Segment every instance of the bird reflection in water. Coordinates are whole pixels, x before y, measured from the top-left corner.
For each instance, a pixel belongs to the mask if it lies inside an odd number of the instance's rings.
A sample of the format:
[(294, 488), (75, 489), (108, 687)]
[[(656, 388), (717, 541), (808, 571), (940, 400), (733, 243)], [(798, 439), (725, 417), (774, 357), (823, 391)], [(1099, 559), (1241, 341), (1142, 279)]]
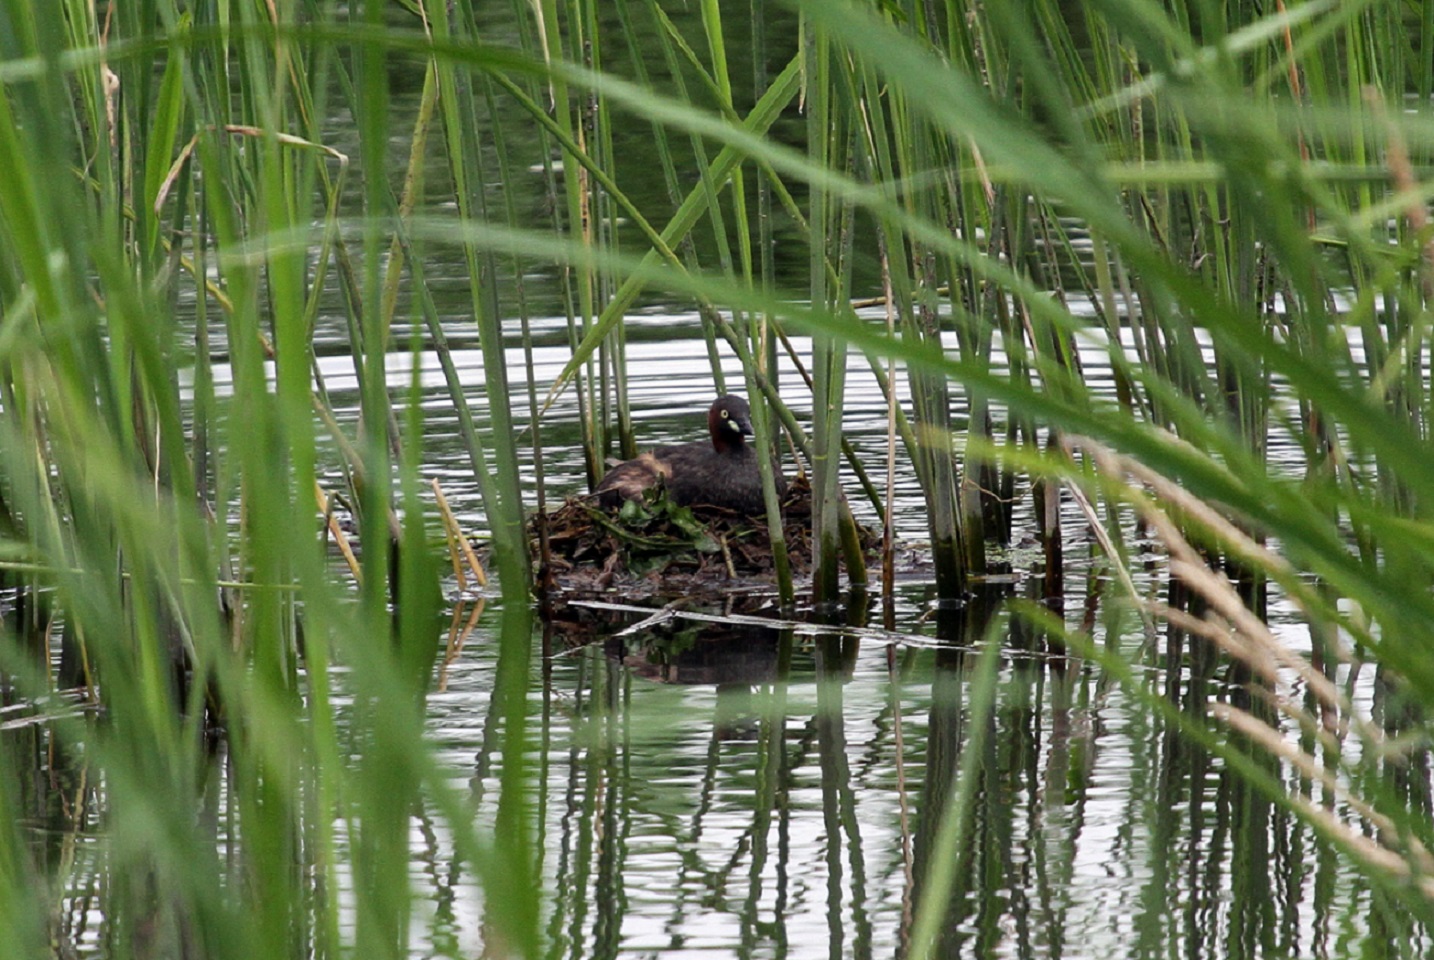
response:
[(720, 740), (755, 740), (760, 726), (752, 695), (752, 686), (775, 682), (779, 676), (781, 632), (767, 628), (725, 623), (697, 623), (677, 621), (675, 630), (660, 626), (636, 636), (610, 638), (605, 647), (608, 656), (620, 663), (636, 677), (663, 684), (714, 685), (717, 696), (713, 735)]

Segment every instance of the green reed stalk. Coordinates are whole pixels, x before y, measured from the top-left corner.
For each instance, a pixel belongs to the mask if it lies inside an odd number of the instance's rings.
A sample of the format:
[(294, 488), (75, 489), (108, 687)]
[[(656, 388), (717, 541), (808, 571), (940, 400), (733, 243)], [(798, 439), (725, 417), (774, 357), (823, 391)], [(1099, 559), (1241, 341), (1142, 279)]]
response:
[[(660, 6), (649, 1), (649, 12), (656, 22), (669, 75), (680, 99), (688, 100), (690, 96), (683, 68), (684, 62), (696, 70), (704, 86), (715, 93), (724, 107), (730, 110), (731, 100), (730, 84), (725, 91), (702, 64), (698, 56)], [(725, 184), (710, 175), (708, 152), (700, 137), (693, 135), (688, 137), (688, 144), (701, 177), (700, 184), (704, 194), (706, 212), (710, 223), (719, 266), (724, 276), (733, 277), (733, 263), (726, 219), (720, 200), (720, 188)], [(719, 395), (728, 393), (717, 340), (718, 330), (721, 320), (716, 310), (704, 304), (699, 306), (699, 316), (715, 388)], [(691, 235), (683, 239), (684, 260), (693, 271), (700, 269)], [(671, 191), (674, 210), (679, 207), (675, 177)], [(732, 166), (728, 176), (734, 178), (740, 175), (741, 165)], [(710, 20), (711, 16), (704, 7), (704, 20)]]
[[(766, 321), (734, 314), (733, 326), (740, 332), (746, 330), (752, 352), (744, 357), (743, 368), (752, 408), (755, 443), (760, 453), (758, 463), (764, 494), (768, 532), (779, 595), (784, 606), (794, 603), (795, 595), (781, 509), (775, 489), (774, 465), (780, 469), (778, 439), (773, 430), (769, 404), (758, 395), (757, 376), (773, 369), (767, 364), (770, 351), (766, 330)], [(723, 105), (730, 116), (737, 116), (727, 62), (720, 8), (713, 0), (703, 0), (702, 17), (713, 66), (715, 84)], [(739, 245), (738, 259), (742, 283), (750, 288), (755, 276), (747, 195), (742, 165), (732, 168), (730, 183), (734, 225)], [(728, 276), (735, 275), (716, 192), (707, 175), (709, 168), (700, 140), (693, 138), (699, 166), (709, 187), (708, 209), (718, 241), (719, 257)]]
[[(313, 460), (307, 282), (294, 246), (275, 245), (263, 252), (279, 374), (277, 395), (268, 398), (261, 367), (258, 282), (243, 258), (232, 257), (252, 239), (239, 223), (263, 224), (253, 237), (280, 237), (296, 228), (302, 206), (294, 191), (316, 180), (313, 162), (272, 140), (255, 139), (243, 160), (201, 120), (194, 161), (204, 168), (205, 202), (222, 240), (235, 397), (222, 412), (241, 415), (242, 428), (203, 426), (216, 440), (219, 502), (225, 505), (243, 483), (241, 544), (249, 569), (274, 584), (303, 581), (312, 699), (303, 707), (293, 693), (292, 608), (263, 591), (247, 595), (240, 628), (249, 641), (236, 651), (214, 607), (214, 575), (224, 543), (191, 514), (197, 493), (181, 444), (186, 434), (174, 393), (175, 363), (165, 339), (176, 335), (159, 290), (134, 284), (123, 261), (142, 245), (105, 247), (127, 229), (118, 196), (139, 177), (98, 177), (94, 188), (112, 226), (97, 231), (80, 208), (55, 207), (49, 219), (78, 244), (72, 264), (94, 262), (107, 306), (69, 312), (76, 334), (61, 379), (30, 373), (9, 412), (46, 393), (45, 416), (65, 428), (48, 447), (62, 487), (86, 493), (60, 505), (40, 485), (20, 499), (39, 548), (68, 557), (62, 590), (68, 617), (88, 639), (113, 727), (93, 738), (77, 728), (65, 732), (105, 769), (109, 821), (138, 844), (134, 852), (116, 851), (116, 897), (106, 905), (120, 944), (155, 930), (157, 947), (201, 935), (206, 956), (284, 954), (311, 921), (319, 931), (319, 955), (337, 954), (336, 904), (295, 898), (298, 846), (322, 851), (320, 870), (332, 870), (334, 845), (327, 842), (335, 796), (355, 801), (348, 836), (361, 844), (356, 886), (369, 909), (359, 936), (375, 956), (392, 953), (405, 919), (406, 856), (400, 826), (408, 817), (402, 791), (404, 759), (415, 755), (412, 685), (395, 692), (387, 678), (422, 676), (433, 647), (424, 607), (421, 510), (410, 498), (402, 564), (397, 647), (410, 661), (396, 670), (386, 608), (365, 624), (332, 631), (338, 621), (354, 619), (325, 600), (330, 587), (307, 523)], [(207, 676), (219, 703), (246, 720), (230, 739), (237, 798), (231, 840), (246, 848), (244, 870), (256, 879), (221, 893), (215, 840), (184, 826), (196, 821), (185, 801), (204, 761), (197, 750)], [(374, 641), (356, 661), (361, 704), (392, 700), (372, 757), (352, 776), (331, 742), (325, 747), (324, 649), (331, 634)], [(284, 58), (304, 77), (294, 49), (250, 43), (234, 75), (271, 126), (283, 128), (285, 90), (264, 85)], [(88, 148), (95, 157), (114, 157), (104, 117), (90, 117), (93, 148), (55, 137), (11, 172), (98, 168), (71, 155)], [(139, 65), (115, 134), (128, 148), (145, 123), (143, 62), (114, 60), (124, 73)], [(369, 269), (365, 340), (378, 373), (365, 381), (383, 388), (377, 270)], [(196, 670), (182, 717), (166, 677), (177, 643)], [(230, 94), (207, 101), (207, 74), (200, 68), (184, 102), (199, 118), (211, 117)], [(44, 232), (26, 229), (12, 247), (37, 265), (56, 252)], [(145, 169), (160, 169), (185, 126), (162, 122)], [(296, 806), (290, 787), (312, 774), (319, 779), (317, 806)], [(314, 713), (312, 753), (289, 731), (302, 710)], [(77, 533), (39, 536), (58, 505)], [(36, 130), (33, 117), (18, 126), (5, 117), (0, 140), (14, 145), (17, 130)], [(140, 588), (119, 594), (116, 555)], [(116, 38), (152, 29), (152, 24), (121, 21)], [(387, 505), (368, 513), (383, 543)], [(6, 368), (29, 348), (22, 339), (7, 345)], [(387, 423), (379, 402), (365, 407), (370, 426)], [(31, 211), (48, 202), (42, 188), (26, 194)], [(172, 107), (177, 86), (166, 81), (158, 96)], [(8, 434), (16, 449), (39, 449), (30, 438)], [(160, 476), (173, 496), (155, 499), (152, 484)], [(57, 290), (42, 271), (25, 282)], [(382, 460), (383, 438), (371, 435), (370, 451)], [(183, 212), (186, 185), (180, 184), (173, 209)], [(321, 810), (321, 820), (305, 824), (305, 810)], [(416, 447), (403, 447), (410, 476)], [(227, 172), (243, 164), (245, 175), (226, 182)], [(23, 219), (6, 210), (7, 232)], [(370, 550), (381, 572), (387, 551)], [(105, 340), (109, 354), (83, 352)], [(157, 835), (154, 823), (182, 828)], [(144, 474), (132, 468), (155, 454)], [(140, 206), (155, 200), (136, 189)], [(153, 877), (157, 900), (144, 893)]]
[[(748, 393), (757, 416), (754, 426), (760, 449), (773, 451), (773, 463), (781, 470), (783, 444), (780, 432), (774, 429), (775, 418), (769, 400), (759, 398), (758, 377), (771, 377), (778, 368), (776, 342), (780, 331), (774, 331), (775, 319), (764, 311), (755, 318), (749, 329), (755, 363), (743, 368), (751, 370), (748, 377)], [(754, 271), (762, 289), (770, 294), (775, 281), (774, 246), (772, 233), (771, 186), (767, 176), (757, 179), (755, 203), (758, 261), (754, 268), (749, 246), (744, 255), (744, 271), (749, 284), (753, 283)], [(767, 500), (768, 526), (780, 599), (784, 607), (790, 607), (796, 600), (787, 545), (780, 513), (775, 507), (775, 485), (763, 473), (764, 496)], [(753, 81), (754, 98), (760, 99), (769, 88), (770, 80), (767, 74), (765, 31), (765, 15), (762, 0), (753, 0), (753, 13), (751, 17)], [(751, 226), (744, 226), (741, 233), (745, 240), (751, 236)], [(740, 208), (745, 221), (746, 203)]]
[[(757, 177), (755, 208), (757, 223), (758, 274), (761, 290), (770, 296), (776, 284), (775, 248), (772, 224), (773, 215), (772, 200), (773, 187), (769, 176)], [(766, 9), (765, 0), (753, 0), (751, 9), (753, 88), (753, 99), (760, 102), (766, 95), (772, 83), (767, 64)], [(781, 337), (781, 331), (773, 329), (774, 319), (770, 314), (763, 312), (756, 327), (755, 338), (759, 350), (764, 354), (758, 361), (758, 370), (765, 375), (772, 375), (778, 368), (777, 342)]]
[[(506, 364), (496, 290), (498, 276), (496, 256), (484, 256), (482, 274), (476, 272), (476, 250), (469, 249), (469, 262), (474, 284), (486, 283), (486, 291), (477, 314), (495, 448), (497, 502), (487, 504), (503, 597), (501, 628), (502, 647), (494, 693), (503, 721), (502, 775), (498, 806), (494, 854), (504, 873), (517, 880), (510, 893), (494, 897), (487, 905), (488, 920), (511, 937), (524, 956), (536, 954), (537, 907), (531, 839), (531, 813), (527, 797), (526, 703), (528, 666), (531, 656), (532, 614), (529, 602), (531, 571), (517, 470), (518, 460), (506, 375)], [(449, 154), (456, 186), (460, 188), (459, 207), (464, 217), (486, 218), (487, 209), (483, 199), (484, 178), (476, 137), (482, 110), (469, 84), (460, 85), (456, 100), (462, 114), (450, 112), (445, 117), (450, 145), (462, 148)], [(471, 207), (463, 200), (460, 165), (477, 172)], [(466, 35), (472, 23), (459, 17), (454, 26)]]
[[(1152, 336), (1148, 339), (1150, 367), (1142, 371), (1163, 421), (1175, 425), (1194, 442), (1218, 447), (1221, 457), (1231, 456), (1233, 449), (1246, 446), (1250, 433), (1236, 424), (1259, 425), (1265, 415), (1241, 413), (1230, 419), (1220, 407), (1223, 390), (1213, 390), (1193, 347), (1188, 312), (1183, 320), (1175, 311), (1193, 311), (1214, 330), (1218, 358), (1235, 374), (1241, 410), (1255, 411), (1246, 398), (1263, 403), (1262, 367), (1248, 365), (1249, 350), (1254, 349), (1260, 358), (1288, 375), (1290, 371), (1324, 403), (1338, 402), (1338, 393), (1327, 387), (1338, 379), (1330, 362), (1313, 354), (1298, 357), (1268, 342), (1256, 348), (1259, 324), (1238, 326), (1232, 319), (1238, 307), (1218, 306), (1201, 296), (1179, 272), (1150, 258), (1150, 250), (1113, 233), (1123, 261), (1140, 272), (1137, 281), (1143, 320)], [(1239, 271), (1256, 238), (1294, 254), (1287, 258), (1278, 253), (1283, 264), (1312, 265), (1309, 240), (1290, 227), (1289, 211), (1303, 206), (1287, 184), (1269, 185), (1264, 177), (1269, 157), (1249, 157), (1251, 142), (1268, 149), (1268, 139), (1251, 138), (1247, 123), (1234, 122), (1242, 136), (1220, 126), (1235, 118), (1198, 111), (1189, 112), (1181, 122), (1199, 127), (1197, 135), (1216, 148), (1227, 170), (1232, 171), (1229, 196), (1248, 210), (1245, 226), (1231, 236), (1231, 250), (1238, 255), (1230, 260), (1226, 299), (1233, 301), (1243, 296), (1239, 291), (1248, 288)], [(1305, 311), (1321, 298), (1305, 295), (1321, 288), (1309, 283), (1307, 265), (1305, 277), (1289, 276), (1290, 303)], [(1312, 518), (1291, 513), (1282, 529), (1297, 539), (1311, 533)], [(1238, 458), (1255, 476), (1264, 473), (1257, 449)], [(1326, 385), (1320, 386), (1312, 368), (1324, 369), (1331, 377)], [(1153, 225), (1161, 223), (1138, 206), (1134, 215)], [(1169, 229), (1159, 228), (1158, 243), (1171, 243)], [(1391, 461), (1384, 463), (1383, 474), (1404, 472)], [(1271, 196), (1279, 196), (1280, 211), (1268, 211)], [(1344, 417), (1355, 412), (1345, 405), (1342, 414), (1327, 410), (1326, 416)], [(1205, 411), (1215, 412), (1219, 426), (1211, 429)], [(1324, 557), (1304, 553), (1305, 558), (1322, 565)], [(1238, 142), (1247, 156), (1241, 158), (1231, 148)], [(1401, 563), (1414, 559), (1408, 551), (1402, 551)], [(1172, 363), (1162, 364), (1161, 354), (1174, 358)], [(889, 56), (883, 62), (893, 65), (897, 61)], [(1333, 490), (1324, 489), (1325, 495), (1338, 496)], [(1104, 283), (1113, 292), (1115, 281)], [(1228, 103), (1228, 91), (1220, 94)], [(1400, 436), (1411, 437), (1405, 429)], [(1314, 328), (1322, 333), (1327, 326)]]
[[(993, 436), (994, 427), (989, 400), (981, 391), (968, 387), (967, 448), (958, 483), (958, 527), (966, 570), (977, 573), (987, 572), (986, 541), (1009, 542), (1009, 491), (1013, 484), (1008, 471), (1002, 470), (999, 463), (972, 453), (984, 446), (980, 441)], [(970, 269), (949, 260), (945, 264), (947, 295), (957, 341), (966, 357), (974, 363), (989, 368), (993, 362), (995, 332), (1007, 315), (1005, 301), (981, 297), (979, 284)], [(1009, 206), (1001, 202), (1002, 191), (995, 191), (988, 200), (984, 184), (964, 186), (953, 181), (947, 184), (944, 193), (950, 222), (961, 224), (963, 233), (975, 235), (984, 227), (991, 248), (996, 249), (1010, 237), (1012, 225), (1002, 219)]]
[[(830, 335), (820, 331), (813, 336), (813, 368), (812, 523), (814, 600), (820, 604), (834, 604), (839, 599), (838, 570), (839, 547), (838, 516), (838, 458), (841, 409), (840, 378), (836, 365), (845, 363), (845, 354)], [(805, 56), (807, 108), (807, 154), (810, 164), (825, 169), (831, 162), (837, 139), (832, 127), (835, 121), (831, 104), (830, 46), (823, 32), (814, 25), (806, 23), (802, 42)], [(820, 187), (812, 186), (809, 219), (811, 233), (809, 282), (811, 304), (827, 307), (830, 301), (827, 272), (828, 231), (833, 229), (830, 198)]]
[[(601, 405), (596, 403), (596, 379), (579, 378), (576, 394), (584, 457), (584, 466), (589, 486), (595, 484), (601, 472), (602, 452), (606, 445), (604, 420), (594, 412)], [(556, 233), (563, 232), (566, 191), (559, 188), (565, 167), (555, 165), (553, 158), (555, 144), (547, 130), (539, 134), (537, 168), (542, 171), (543, 203)], [(545, 50), (534, 35), (543, 20), (530, 16), (530, 5), (515, 2), (513, 8), (520, 48), (541, 57)], [(569, 346), (575, 351), (580, 340), (574, 276), (571, 271), (563, 271), (559, 283), (566, 318)], [(530, 103), (542, 100), (547, 89), (542, 77), (530, 76), (522, 89)], [(516, 210), (515, 191), (505, 190), (505, 196)], [(535, 411), (532, 418), (536, 434), (541, 411)], [(495, 123), (495, 141), (502, 137), (501, 124)], [(521, 300), (523, 283), (520, 275), (516, 278)], [(539, 520), (540, 528), (546, 529), (545, 520)], [(540, 484), (539, 497), (545, 496)], [(501, 95), (493, 91), (490, 98)], [(494, 108), (495, 118), (501, 114)], [(585, 371), (592, 374), (591, 365)]]
[[(621, 283), (592, 330), (585, 335), (574, 356), (559, 375), (550, 391), (549, 401), (588, 360), (603, 337), (619, 322), (648, 282), (637, 269)], [(784, 70), (772, 87), (758, 102), (746, 119), (742, 128), (756, 135), (764, 135), (798, 93), (801, 76), (800, 59), (794, 59)], [(695, 225), (705, 208), (705, 193), (700, 186), (690, 191), (676, 213), (661, 232), (662, 244), (667, 247), (677, 244)], [(742, 153), (729, 145), (723, 148), (711, 164), (710, 175), (714, 182), (720, 182), (742, 160)], [(656, 249), (643, 253), (642, 266), (654, 265), (663, 258), (663, 254)]]
[[(658, 6), (648, 3), (648, 12), (656, 22), (656, 34), (672, 82), (682, 100), (688, 97), (681, 59), (676, 48), (681, 39), (675, 27)], [(680, 206), (682, 197), (678, 170), (666, 127), (656, 122), (650, 123), (669, 202), (675, 212)], [(645, 86), (652, 82), (644, 58), (647, 37), (639, 31), (631, 19), (627, 2), (623, 0), (617, 7), (629, 41), (630, 64), (635, 78)], [(703, 175), (700, 182), (705, 196), (708, 211), (714, 213), (714, 234), (717, 241), (725, 251), (726, 231), (722, 229), (716, 189), (707, 173), (708, 160), (705, 147), (699, 137), (688, 137), (689, 146)], [(727, 393), (725, 377), (716, 343), (716, 324), (710, 310), (698, 310), (716, 393), (720, 395)], [(679, 246), (685, 266), (693, 274), (701, 271), (691, 234), (681, 238)]]
[[(604, 393), (611, 396), (612, 420), (616, 423), (619, 455), (625, 459), (637, 456), (638, 448), (632, 425), (627, 383), (626, 326), (619, 324), (605, 346), (604, 369), (611, 376), (611, 390)], [(585, 144), (590, 156), (602, 170), (617, 172), (618, 158), (613, 143), (614, 123), (605, 99), (600, 96), (590, 96), (585, 106), (583, 128), (592, 131), (591, 139)], [(617, 222), (620, 200), (595, 185), (591, 189), (590, 206), (594, 241), (599, 249), (619, 254), (621, 247)], [(600, 3), (580, 2), (584, 24), (581, 36), (581, 57), (573, 57), (590, 69), (605, 72), (605, 33), (599, 26)], [(598, 279), (598, 302), (605, 303), (612, 295), (613, 278), (602, 273)]]
[[(925, 494), (940, 596), (958, 598), (964, 591), (966, 563), (959, 550), (962, 539), (955, 507), (957, 496), (948, 402), (944, 384), (910, 372), (916, 426), (907, 449)], [(869, 68), (853, 80), (860, 99), (864, 149), (869, 177), (896, 198), (894, 191), (902, 172), (922, 169), (923, 139), (918, 125), (907, 124), (906, 108), (900, 95), (889, 99)], [(933, 261), (918, 243), (909, 246), (895, 219), (881, 219), (884, 246), (894, 254), (886, 259), (895, 306), (903, 331), (919, 339), (940, 338), (940, 327), (932, 309), (938, 281), (930, 271)], [(913, 214), (919, 209), (931, 214), (928, 191), (912, 191), (903, 198), (904, 209)], [(925, 275), (913, 278), (912, 269)]]
[[(552, 573), (548, 523), (545, 475), (545, 458), (542, 447), (542, 432), (539, 413), (530, 316), (523, 279), (522, 265), (515, 256), (510, 265), (517, 303), (526, 372), (529, 407), (529, 426), (535, 486), (535, 522), (542, 575), (547, 576)], [(509, 183), (517, 176), (505, 138), (503, 124), (495, 123), (492, 128), (501, 183)], [(517, 228), (520, 218), (512, 191), (504, 191), (505, 216), (510, 226)], [(485, 82), (485, 102), (490, 117), (499, 115), (492, 82)], [(546, 590), (548, 584), (540, 581), (537, 585), (540, 593)]]
[[(599, 344), (608, 342), (608, 331), (598, 332), (591, 329), (596, 318), (595, 277), (586, 265), (579, 265), (570, 272), (569, 288), (575, 295), (572, 307), (578, 344), (592, 345), (581, 359), (575, 356), (568, 369), (570, 374), (589, 363), (589, 357)], [(554, 209), (555, 218), (561, 211), (566, 230), (588, 241), (590, 194), (586, 186), (587, 177), (570, 152), (563, 157), (562, 180), (564, 203)], [(602, 475), (604, 453), (608, 448), (605, 417), (601, 413), (605, 403), (600, 399), (598, 377), (589, 365), (587, 387), (582, 403), (586, 411), (583, 424), (589, 479), (594, 485)], [(551, 101), (551, 110), (561, 141), (582, 148), (568, 85), (560, 79), (549, 79), (544, 93)], [(563, 34), (556, 0), (543, 0), (539, 7), (541, 56), (545, 58), (564, 58), (566, 53), (562, 46)], [(577, 56), (566, 55), (581, 63), (580, 44)]]
[(939, 822), (929, 827), (931, 851), (915, 910), (909, 955), (916, 960), (923, 960), (934, 953), (938, 945), (948, 903), (969, 857), (972, 809), (980, 783), (982, 759), (990, 732), (990, 717), (999, 678), (1000, 648), (997, 620), (986, 632), (979, 659), (971, 676), (968, 689), (969, 719), (965, 726), (970, 732), (961, 746), (957, 768), (949, 779), (948, 794), (937, 807), (941, 812)]
[[(706, 309), (701, 311), (713, 370), (719, 392), (725, 392), (713, 336), (714, 329), (722, 333), (741, 358), (749, 395), (756, 407), (759, 390), (767, 394), (769, 402), (775, 402), (774, 386), (766, 374), (775, 367), (775, 343), (766, 333), (768, 318), (757, 323), (734, 313), (733, 328), (748, 331), (750, 352), (741, 345), (719, 316)], [(689, 141), (699, 170), (723, 275), (735, 277), (735, 266), (719, 201), (720, 183), (714, 178), (702, 140), (694, 135)], [(727, 67), (720, 12), (712, 3), (703, 6), (703, 21), (714, 65), (712, 76), (701, 74), (717, 96), (724, 113), (734, 120), (738, 117)], [(730, 169), (736, 237), (740, 246), (736, 262), (741, 264), (742, 282), (750, 287), (754, 278), (750, 223), (741, 165)], [(773, 487), (766, 483), (769, 528), (780, 595), (790, 598), (792, 589), (785, 541)], [(668, 66), (680, 95), (686, 99), (686, 85), (673, 47), (680, 46), (688, 61), (701, 72), (702, 67), (692, 50), (683, 42), (671, 20), (658, 7), (651, 8), (659, 22)], [(776, 452), (777, 445), (764, 418), (765, 410), (753, 416), (758, 448)], [(844, 547), (853, 578), (864, 575), (864, 564), (855, 560), (861, 552), (848, 542)], [(842, 507), (843, 538), (850, 540), (855, 531), (847, 509)], [(859, 461), (843, 439), (849, 462), (865, 482)], [(771, 261), (770, 239), (765, 239), (762, 248), (764, 261)], [(760, 220), (764, 237), (769, 237), (770, 225), (768, 218)], [(689, 246), (687, 261), (695, 272), (695, 258)], [(769, 473), (767, 462), (758, 466), (764, 477)], [(759, 181), (765, 187), (770, 179), (764, 178)]]
[[(385, 176), (389, 96), (386, 56), (381, 48), (363, 49), (355, 65), (354, 88), (365, 211), (369, 213), (363, 224), (360, 282), (363, 367), (360, 400), (363, 435), (359, 444), (366, 474), (361, 496), (361, 530), (365, 543), (361, 597), (366, 620), (376, 623), (387, 613), (390, 578), (398, 575), (397, 534), (388, 524), (388, 512), (393, 501), (390, 420), (386, 365), (390, 332), (383, 317), (380, 260), (389, 239), (379, 218), (396, 210)], [(391, 769), (402, 766), (397, 733), (414, 720), (412, 705), (385, 704), (387, 717), (380, 712), (379, 678), (370, 672), (375, 661), (366, 656), (355, 677), (358, 723), (375, 737), (372, 748), (360, 762), (354, 786), (361, 812), (356, 818), (355, 860), (370, 882), (356, 891), (358, 917), (354, 937), (359, 950), (380, 957), (397, 957), (407, 937), (408, 919), (396, 872), (404, 867), (407, 809), (415, 799), (410, 780), (399, 790), (383, 784)], [(382, 23), (381, 5), (368, 2), (362, 10), (363, 22), (372, 29)], [(365, 637), (362, 646), (373, 652), (389, 631)]]
[[(494, 482), (491, 492), (494, 498), (485, 503), (497, 548), (525, 559), (511, 569), (521, 577), (512, 589), (525, 591), (529, 580), (516, 440), (512, 417), (497, 286), (499, 278), (497, 258), (493, 252), (481, 252), (470, 245), (466, 251), (473, 292), (473, 310), (479, 334), (493, 443)], [(449, 95), (441, 97), (450, 164), (460, 216), (466, 219), (486, 219), (488, 205), (484, 195), (485, 165), (477, 138), (482, 104), (469, 83), (458, 83), (456, 77), (450, 77)], [(429, 12), (435, 31), (444, 31), (445, 13), (439, 10)]]

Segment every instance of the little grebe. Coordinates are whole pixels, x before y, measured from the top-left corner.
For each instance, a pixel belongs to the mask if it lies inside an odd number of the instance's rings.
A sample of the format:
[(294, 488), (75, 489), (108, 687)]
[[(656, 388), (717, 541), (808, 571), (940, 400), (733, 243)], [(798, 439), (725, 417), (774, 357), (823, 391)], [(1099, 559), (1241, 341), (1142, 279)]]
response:
[[(756, 450), (745, 443), (744, 437), (752, 435), (748, 402), (741, 397), (729, 395), (718, 398), (709, 409), (708, 420), (711, 441), (659, 447), (634, 459), (617, 464), (607, 473), (594, 491), (604, 505), (615, 506), (626, 500), (640, 500), (644, 491), (662, 481), (670, 499), (680, 505), (701, 504), (725, 508), (749, 515), (759, 515), (765, 510)], [(779, 498), (786, 492), (786, 482), (779, 470), (774, 470), (775, 487)]]

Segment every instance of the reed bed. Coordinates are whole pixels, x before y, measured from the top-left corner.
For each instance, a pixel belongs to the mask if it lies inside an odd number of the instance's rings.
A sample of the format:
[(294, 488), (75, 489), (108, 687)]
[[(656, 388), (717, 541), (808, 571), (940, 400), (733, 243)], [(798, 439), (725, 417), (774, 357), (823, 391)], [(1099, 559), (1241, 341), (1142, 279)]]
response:
[[(829, 608), (865, 582), (849, 497), (891, 511), (842, 436), (844, 376), (859, 354), (889, 386), (891, 435), (922, 486), (936, 593), (954, 603), (999, 566), (1020, 495), (1034, 497), (1047, 601), (1061, 593), (1061, 499), (1077, 498), (1116, 582), (1129, 583), (1130, 543), (1153, 532), (1172, 563), (1171, 604), (1136, 606), (1171, 652), (1231, 643), (1262, 708), (1177, 718), (1184, 737), (1219, 750), (1279, 807), (1308, 820), (1416, 917), (1429, 921), (1427, 790), (1386, 787), (1391, 769), (1423, 755), (1434, 688), (1434, 548), (1430, 378), (1434, 15), (1419, 6), (1374, 3), (920, 2), (698, 3), (689, 19), (652, 0), (515, 2), (502, 14), (469, 1), (114, 4), (4, 0), (0, 60), (0, 521), (13, 624), (0, 646), (7, 699), (32, 705), (26, 737), (0, 737), (0, 925), (13, 957), (65, 955), (55, 920), (67, 877), (26, 835), (16, 771), (29, 759), (100, 784), (106, 838), (106, 955), (406, 957), (410, 937), (409, 816), (419, 806), (441, 819), (484, 888), (485, 927), (497, 953), (538, 956), (544, 900), (528, 767), (533, 605), (525, 510), (544, 503), (542, 420), (558, 390), (578, 394), (590, 482), (610, 457), (634, 454), (624, 319), (643, 296), (688, 305), (702, 318), (718, 393), (725, 352), (738, 356), (762, 447), (798, 450), (813, 480), (814, 601)], [(438, 355), (481, 494), (502, 609), (492, 728), (498, 772), (495, 827), (482, 831), (424, 742), (424, 702), (438, 654), (440, 522), (425, 491), (419, 378), (395, 386), (388, 360), (428, 350)], [(1277, 717), (1290, 670), (1322, 692), (1354, 661), (1373, 661), (1408, 707), (1378, 730), (1329, 690), (1297, 720), (1320, 738), (1355, 724), (1367, 750), (1282, 753)], [(484, 384), (460, 382), (424, 261), (441, 254), (462, 263)], [(532, 382), (530, 275), (548, 270), (567, 321), (571, 360), (546, 397)], [(324, 471), (342, 472), (358, 526), (357, 576), (335, 573), (312, 504)], [(1358, 796), (1380, 842), (1351, 833), (1269, 771), (1274, 762)], [(316, 330), (338, 322), (359, 384), (357, 416), (338, 416), (318, 374)], [(811, 335), (810, 427), (800, 425), (777, 386), (788, 332)], [(1272, 587), (1298, 604), (1315, 653), (1294, 659), (1258, 627)], [(958, 861), (937, 859), (912, 953), (930, 949)], [(953, 846), (967, 828), (976, 764), (961, 763), (936, 843)], [(1022, 615), (1066, 648), (1108, 660), (1058, 617), (1029, 608)], [(1109, 390), (1084, 378), (1076, 346), (1105, 345), (1116, 377)], [(794, 601), (772, 481), (764, 478), (784, 605)], [(224, 827), (193, 812), (218, 767), (225, 768)], [(1299, 438), (1298, 469), (1267, 461), (1274, 432)], [(514, 394), (505, 337), (528, 347), (528, 383)], [(395, 121), (395, 89), (420, 89), (413, 116)], [(652, 165), (632, 162), (632, 130), (651, 142)], [(334, 664), (353, 706), (337, 721)], [(889, 322), (853, 306), (879, 296)], [(1147, 691), (1137, 672), (1110, 664), (1125, 684)], [(897, 404), (894, 377), (908, 378), (910, 407)], [(995, 670), (981, 669), (982, 712)]]

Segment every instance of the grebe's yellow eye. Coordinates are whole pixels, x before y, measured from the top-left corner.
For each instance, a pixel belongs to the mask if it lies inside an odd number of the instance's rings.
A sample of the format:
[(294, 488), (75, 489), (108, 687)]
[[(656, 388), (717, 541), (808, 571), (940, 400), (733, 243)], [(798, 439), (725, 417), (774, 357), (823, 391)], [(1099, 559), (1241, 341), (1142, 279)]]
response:
[(725, 419), (729, 418), (729, 412), (725, 409), (720, 411), (721, 416)]

